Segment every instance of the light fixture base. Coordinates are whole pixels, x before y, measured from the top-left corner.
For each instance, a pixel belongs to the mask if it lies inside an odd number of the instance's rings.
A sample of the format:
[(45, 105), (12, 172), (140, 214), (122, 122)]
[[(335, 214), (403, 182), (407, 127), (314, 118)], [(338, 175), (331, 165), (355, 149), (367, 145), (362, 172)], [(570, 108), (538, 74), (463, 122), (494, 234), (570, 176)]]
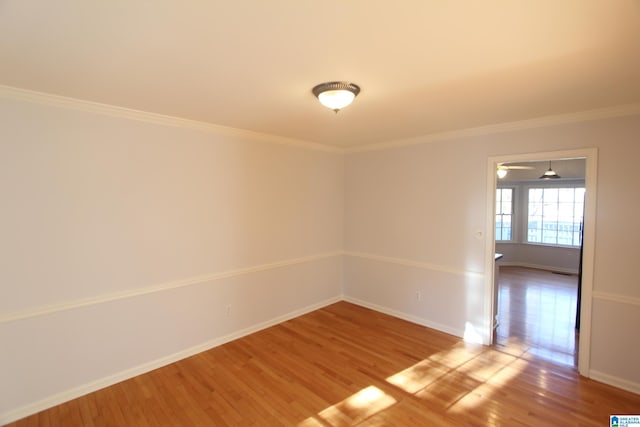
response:
[(360, 92), (360, 87), (354, 83), (338, 81), (327, 82), (317, 85), (312, 89), (312, 93), (317, 97), (321, 104), (331, 109), (337, 113), (341, 109), (351, 104), (351, 103)]

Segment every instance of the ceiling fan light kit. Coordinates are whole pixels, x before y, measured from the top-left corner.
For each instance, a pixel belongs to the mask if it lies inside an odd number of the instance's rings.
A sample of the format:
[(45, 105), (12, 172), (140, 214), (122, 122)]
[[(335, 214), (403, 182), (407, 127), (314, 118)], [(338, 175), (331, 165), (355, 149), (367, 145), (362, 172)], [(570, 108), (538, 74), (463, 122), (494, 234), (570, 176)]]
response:
[(507, 174), (509, 170), (526, 170), (533, 169), (533, 167), (532, 166), (520, 165), (510, 165), (501, 163), (497, 165), (497, 174), (498, 178), (503, 179)]
[(332, 82), (328, 82), (317, 85), (312, 89), (312, 93), (316, 96), (321, 104), (337, 113), (340, 110), (351, 104), (360, 91), (360, 87), (353, 83), (347, 82), (336, 81)]

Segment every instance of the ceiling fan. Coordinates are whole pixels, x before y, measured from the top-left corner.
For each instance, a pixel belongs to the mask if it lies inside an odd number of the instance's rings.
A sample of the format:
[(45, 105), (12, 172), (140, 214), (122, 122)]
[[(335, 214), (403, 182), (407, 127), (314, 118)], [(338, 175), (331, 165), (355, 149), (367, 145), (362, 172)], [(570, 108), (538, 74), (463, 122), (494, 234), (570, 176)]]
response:
[(497, 172), (498, 178), (504, 178), (509, 170), (531, 170), (535, 168), (533, 166), (519, 165), (515, 165), (500, 163), (498, 163), (497, 168)]

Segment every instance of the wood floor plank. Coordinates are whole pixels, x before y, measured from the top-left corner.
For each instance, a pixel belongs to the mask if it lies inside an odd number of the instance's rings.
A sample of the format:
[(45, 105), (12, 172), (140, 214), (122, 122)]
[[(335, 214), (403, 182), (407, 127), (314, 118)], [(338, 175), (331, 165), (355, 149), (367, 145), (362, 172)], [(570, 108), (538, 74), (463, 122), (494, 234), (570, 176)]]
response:
[(577, 362), (578, 336), (575, 329), (577, 302), (578, 277), (576, 275), (558, 274), (548, 271), (536, 269), (511, 266), (506, 266), (499, 269), (499, 286), (498, 311), (499, 325), (496, 331), (495, 340), (498, 346), (503, 345), (509, 346), (518, 343), (526, 347), (527, 351), (556, 362), (575, 366)]
[(8, 426), (48, 425), (81, 426), (163, 425), (270, 426), (399, 426), (576, 425), (595, 426), (608, 425), (609, 414), (640, 413), (640, 396), (580, 377), (573, 366), (558, 364), (532, 354), (529, 344), (504, 342), (495, 347), (466, 344), (458, 338), (345, 302), (340, 302), (175, 363), (28, 417)]

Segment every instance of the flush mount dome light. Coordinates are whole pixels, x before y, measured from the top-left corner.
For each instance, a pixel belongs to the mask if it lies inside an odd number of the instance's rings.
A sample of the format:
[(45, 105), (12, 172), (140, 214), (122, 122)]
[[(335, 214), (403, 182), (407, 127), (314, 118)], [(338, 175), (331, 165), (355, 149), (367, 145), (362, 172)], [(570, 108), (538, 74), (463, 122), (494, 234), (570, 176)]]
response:
[(331, 109), (337, 113), (341, 109), (351, 104), (360, 91), (360, 87), (355, 84), (346, 82), (328, 82), (317, 85), (312, 89), (312, 93), (317, 97), (321, 104)]

